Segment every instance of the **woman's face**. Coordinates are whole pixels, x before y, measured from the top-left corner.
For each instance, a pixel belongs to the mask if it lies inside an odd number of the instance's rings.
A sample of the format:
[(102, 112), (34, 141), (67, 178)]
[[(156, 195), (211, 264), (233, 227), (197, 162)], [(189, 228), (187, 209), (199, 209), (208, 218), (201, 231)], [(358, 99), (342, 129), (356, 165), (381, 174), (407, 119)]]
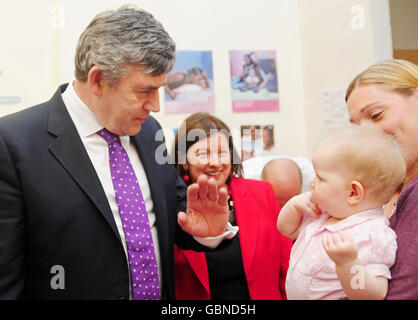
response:
[(418, 164), (418, 88), (413, 95), (408, 96), (384, 89), (382, 86), (373, 84), (362, 84), (355, 88), (352, 92), (347, 102), (350, 118), (350, 122), (357, 124), (363, 124), (368, 121), (371, 121), (379, 126), (387, 133), (393, 136), (397, 141), (404, 154), (408, 171), (412, 170)]
[(184, 165), (184, 169), (189, 171), (191, 178), (193, 182), (197, 181), (198, 176), (204, 174), (215, 179), (219, 188), (224, 187), (231, 171), (231, 152), (230, 154), (228, 139), (224, 134), (216, 133), (205, 139), (198, 141), (189, 148), (187, 152), (187, 164)]

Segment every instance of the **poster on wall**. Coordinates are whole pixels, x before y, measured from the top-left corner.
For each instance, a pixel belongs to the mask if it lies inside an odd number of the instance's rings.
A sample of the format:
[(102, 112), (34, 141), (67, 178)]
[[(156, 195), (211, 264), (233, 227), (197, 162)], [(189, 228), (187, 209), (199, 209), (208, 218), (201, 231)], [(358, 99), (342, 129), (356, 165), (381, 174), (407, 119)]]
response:
[(181, 51), (177, 51), (176, 63), (172, 70), (167, 76), (165, 88), (165, 114), (205, 112), (214, 113), (214, 108), (213, 70), (212, 63), (212, 51)]
[(261, 111), (279, 111), (279, 100), (278, 83), (276, 63), (276, 55), (274, 50), (256, 50), (250, 51), (234, 50), (230, 50), (231, 83), (232, 105), (234, 112)]
[(321, 90), (322, 121), (322, 128), (338, 128), (345, 125), (349, 124), (349, 116), (345, 99), (346, 87), (337, 87), (333, 88)]
[(241, 127), (241, 157), (242, 161), (249, 159), (256, 156), (266, 156), (273, 155), (277, 154), (277, 149), (274, 140), (274, 125), (245, 125)]

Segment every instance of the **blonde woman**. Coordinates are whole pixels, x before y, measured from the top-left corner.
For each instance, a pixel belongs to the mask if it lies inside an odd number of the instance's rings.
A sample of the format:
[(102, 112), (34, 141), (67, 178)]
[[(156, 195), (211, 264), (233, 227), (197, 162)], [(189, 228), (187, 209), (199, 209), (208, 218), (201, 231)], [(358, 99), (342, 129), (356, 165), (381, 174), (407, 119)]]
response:
[(386, 299), (418, 299), (418, 238), (417, 234), (418, 224), (418, 92), (418, 66), (410, 62), (402, 60), (387, 60), (371, 66), (360, 74), (352, 81), (347, 90), (346, 99), (351, 122), (357, 124), (363, 124), (368, 121), (372, 121), (386, 132), (395, 138), (402, 150), (407, 167), (406, 177), (402, 189), (397, 192), (386, 206), (385, 213), (390, 220), (390, 226), (395, 232), (397, 236), (398, 249), (395, 265), (391, 268), (392, 278), (390, 282)]

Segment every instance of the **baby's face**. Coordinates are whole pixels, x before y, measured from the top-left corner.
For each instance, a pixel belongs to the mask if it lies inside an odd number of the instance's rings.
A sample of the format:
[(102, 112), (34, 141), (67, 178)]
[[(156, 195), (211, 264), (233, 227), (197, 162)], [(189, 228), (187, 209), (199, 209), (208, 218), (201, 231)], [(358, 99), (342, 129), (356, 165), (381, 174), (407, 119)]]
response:
[(349, 182), (341, 168), (335, 163), (334, 156), (326, 147), (321, 147), (314, 155), (312, 162), (317, 176), (311, 181), (313, 198), (319, 207), (329, 215), (340, 219), (344, 218), (348, 215), (344, 209), (347, 203), (347, 199), (350, 194)]

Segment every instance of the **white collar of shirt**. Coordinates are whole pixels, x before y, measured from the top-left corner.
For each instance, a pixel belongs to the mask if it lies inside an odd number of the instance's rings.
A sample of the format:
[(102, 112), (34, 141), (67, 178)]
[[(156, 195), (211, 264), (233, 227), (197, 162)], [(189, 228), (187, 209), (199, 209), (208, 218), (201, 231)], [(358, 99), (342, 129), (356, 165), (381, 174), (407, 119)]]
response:
[(320, 225), (318, 232), (324, 231), (325, 229), (331, 232), (338, 232), (350, 227), (360, 224), (368, 220), (372, 219), (381, 218), (385, 218), (383, 208), (381, 207), (363, 211), (352, 215), (334, 224), (323, 226), (323, 225), (327, 220), (329, 216), (325, 213), (323, 213), (324, 218), (320, 221), (317, 221)]
[[(100, 124), (93, 113), (90, 109), (80, 98), (75, 91), (73, 85), (75, 79), (72, 79), (67, 87), (65, 91), (62, 95), (63, 100), (79, 134), (82, 139), (91, 135), (96, 134), (100, 130), (104, 128), (104, 126)], [(120, 136), (121, 141), (129, 142), (129, 136)]]

